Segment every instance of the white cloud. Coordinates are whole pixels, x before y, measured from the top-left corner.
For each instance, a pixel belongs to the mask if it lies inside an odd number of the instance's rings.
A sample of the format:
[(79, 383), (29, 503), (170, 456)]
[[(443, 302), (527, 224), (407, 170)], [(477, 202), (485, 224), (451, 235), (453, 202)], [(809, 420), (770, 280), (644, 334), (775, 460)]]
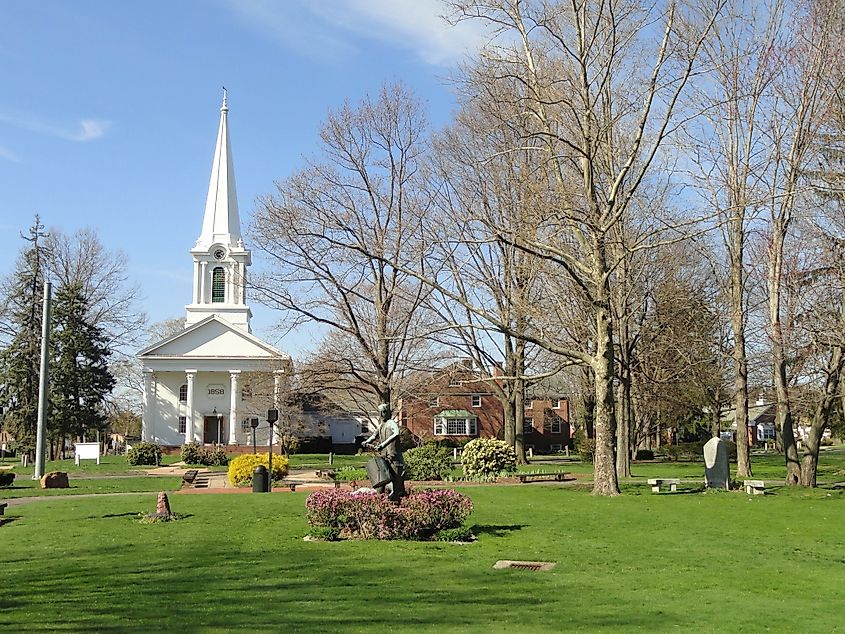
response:
[(231, 10), (239, 15), (252, 26), (269, 33), (287, 45), (312, 55), (336, 57), (355, 51), (361, 44), (360, 39), (380, 41), (413, 52), (426, 63), (439, 66), (452, 64), (478, 49), (487, 39), (480, 22), (464, 22), (452, 27), (441, 17), (445, 8), (440, 0), (335, 0), (330, 2), (259, 0), (220, 0)]
[[(413, 51), (424, 61), (433, 65), (448, 65), (460, 60), (468, 53), (474, 52), (483, 45), (487, 38), (479, 22), (466, 21), (452, 26), (443, 19), (444, 7), (440, 0), (341, 0), (340, 4), (345, 6), (345, 13), (334, 12), (335, 16), (344, 18), (342, 22), (336, 20), (336, 24), (355, 31), (363, 36), (382, 40)], [(325, 11), (326, 4), (318, 4)]]
[(34, 115), (16, 112), (5, 111), (0, 113), (0, 122), (41, 134), (77, 142), (86, 142), (103, 137), (111, 126), (111, 122), (106, 120), (84, 119), (74, 126), (67, 127), (46, 120)]
[(349, 54), (355, 50), (354, 46), (315, 24), (313, 7), (302, 2), (286, 0), (218, 0), (252, 27), (264, 32), (288, 46), (314, 57), (338, 57)]
[(7, 148), (0, 146), (0, 159), (2, 159), (14, 162), (21, 162), (21, 159), (13, 152)]

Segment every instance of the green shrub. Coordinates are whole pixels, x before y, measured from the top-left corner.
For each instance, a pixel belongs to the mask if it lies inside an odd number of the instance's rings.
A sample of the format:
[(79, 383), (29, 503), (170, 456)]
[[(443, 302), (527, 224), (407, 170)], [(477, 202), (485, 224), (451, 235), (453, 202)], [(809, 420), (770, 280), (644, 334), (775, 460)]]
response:
[(340, 529), (335, 527), (313, 526), (309, 529), (309, 534), (313, 537), (327, 541), (337, 541), (340, 536)]
[(202, 446), (195, 442), (183, 444), (182, 446), (180, 455), (183, 462), (190, 465), (195, 465), (204, 464), (201, 460), (201, 454), (203, 450)]
[(301, 447), (301, 442), (299, 438), (293, 434), (285, 433), (279, 439), (280, 445), (285, 454), (295, 454), (299, 452)]
[(226, 466), (229, 462), (229, 458), (223, 446), (221, 445), (217, 445), (210, 449), (204, 449), (202, 457), (203, 461), (201, 464), (212, 466)]
[(10, 471), (0, 471), (0, 487), (4, 487), (9, 486), (14, 482), (16, 474)]
[(448, 448), (440, 446), (432, 442), (408, 451), (404, 454), (406, 470), (409, 479), (416, 480), (441, 480), (452, 472), (452, 453)]
[(229, 460), (224, 448), (222, 445), (215, 445), (213, 449), (208, 449), (196, 443), (189, 443), (182, 446), (181, 451), (181, 459), (187, 464), (193, 465), (216, 466), (223, 466), (227, 465)]
[(153, 443), (141, 442), (130, 449), (127, 453), (127, 461), (129, 465), (159, 465), (161, 461), (161, 449), (158, 445)]
[(477, 438), (469, 442), (464, 448), (462, 455), (462, 465), (465, 476), (472, 478), (477, 477), (488, 477), (503, 473), (512, 473), (516, 471), (516, 455), (514, 449), (502, 440), (483, 438)]
[(635, 460), (654, 460), (654, 451), (646, 449), (641, 449), (636, 452)]
[[(262, 454), (244, 454), (236, 457), (229, 463), (228, 476), (229, 482), (234, 486), (247, 486), (251, 484), (254, 470), (257, 466), (262, 465), (269, 469), (269, 453)], [(274, 453), (273, 459), (272, 480), (277, 481), (285, 477), (288, 471), (288, 460), (283, 456)]]
[(434, 536), (434, 541), (453, 542), (467, 542), (473, 540), (473, 535), (469, 526), (461, 526), (460, 527), (440, 530)]
[(579, 427), (574, 440), (575, 448), (579, 455), (582, 462), (589, 463), (593, 462), (595, 451), (595, 440), (591, 438), (588, 438), (583, 429)]

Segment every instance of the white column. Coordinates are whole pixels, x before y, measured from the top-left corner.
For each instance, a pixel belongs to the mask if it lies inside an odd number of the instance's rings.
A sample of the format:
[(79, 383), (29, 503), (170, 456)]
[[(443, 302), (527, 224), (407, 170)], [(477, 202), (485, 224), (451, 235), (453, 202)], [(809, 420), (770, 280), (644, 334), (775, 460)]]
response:
[(207, 268), (207, 263), (203, 261), (200, 264), (199, 293), (199, 295), (196, 303), (201, 304), (207, 303), (205, 297), (206, 299), (206, 290)]
[(152, 442), (152, 421), (154, 397), (153, 388), (153, 371), (148, 369), (144, 369), (143, 374), (144, 389), (143, 394), (143, 409), (141, 437), (143, 442)]
[(193, 293), (193, 303), (198, 303), (198, 301), (200, 290), (200, 269), (199, 264), (195, 259), (194, 264)]
[(197, 370), (186, 370), (187, 390), (186, 430), (185, 433), (185, 443), (188, 444), (194, 442), (194, 381)]
[(230, 370), (230, 391), (231, 395), (230, 402), (229, 427), (229, 445), (237, 444), (236, 439), (238, 415), (239, 389), (238, 384), (238, 380), (241, 370)]
[(239, 265), (239, 281), (238, 304), (242, 305), (246, 304), (246, 281), (245, 277), (246, 273), (246, 269), (244, 263), (240, 261)]

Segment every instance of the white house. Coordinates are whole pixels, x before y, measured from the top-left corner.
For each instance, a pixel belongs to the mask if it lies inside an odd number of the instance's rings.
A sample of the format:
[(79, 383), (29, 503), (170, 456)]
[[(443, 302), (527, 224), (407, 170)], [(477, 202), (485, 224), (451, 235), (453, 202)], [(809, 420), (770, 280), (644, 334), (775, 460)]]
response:
[(248, 305), (245, 282), (252, 255), (242, 239), (227, 119), (228, 109), (225, 91), (208, 193), (200, 235), (190, 252), (193, 262), (193, 295), (188, 305), (184, 330), (136, 353), (143, 366), (144, 388), (142, 440), (175, 447), (188, 442), (237, 444), (251, 444), (253, 419), (259, 418), (257, 443), (268, 443), (269, 427), (261, 417), (277, 401), (291, 367), (290, 357), (251, 334), (250, 321), (252, 314)]

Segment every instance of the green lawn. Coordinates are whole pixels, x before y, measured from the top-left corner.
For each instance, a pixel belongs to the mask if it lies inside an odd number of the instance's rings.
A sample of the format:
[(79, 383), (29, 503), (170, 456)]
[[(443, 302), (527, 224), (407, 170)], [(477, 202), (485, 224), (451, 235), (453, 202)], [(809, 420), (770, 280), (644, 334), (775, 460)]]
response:
[[(558, 632), (563, 631), (826, 632), (843, 631), (845, 568), (845, 495), (842, 490), (778, 491), (774, 495), (754, 496), (726, 492), (628, 495), (610, 499), (593, 497), (582, 490), (554, 485), (466, 486), (477, 508), (470, 519), (480, 539), (473, 545), (391, 542), (305, 543), (304, 493), (171, 495), (172, 509), (188, 516), (176, 523), (140, 525), (134, 516), (154, 509), (155, 495), (44, 500), (6, 510), (12, 520), (0, 528), (0, 631), (14, 631), (335, 632)], [(492, 569), (497, 559), (554, 560), (558, 568), (546, 573)]]

